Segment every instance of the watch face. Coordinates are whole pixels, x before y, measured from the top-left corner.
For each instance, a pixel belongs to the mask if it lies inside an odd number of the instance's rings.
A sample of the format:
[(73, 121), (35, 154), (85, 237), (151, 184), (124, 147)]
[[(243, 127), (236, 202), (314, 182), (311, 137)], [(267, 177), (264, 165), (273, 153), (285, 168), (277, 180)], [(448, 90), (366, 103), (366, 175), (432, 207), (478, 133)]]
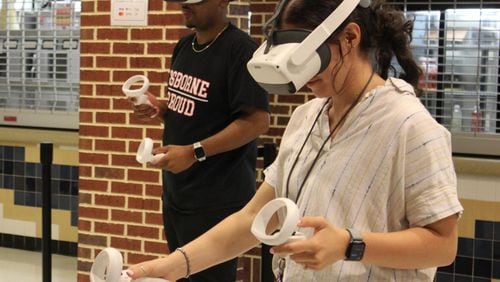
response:
[(347, 259), (350, 260), (358, 261), (361, 260), (364, 254), (365, 247), (365, 243), (363, 242), (352, 242), (349, 246), (348, 254)]
[(202, 159), (206, 156), (205, 155), (204, 151), (202, 147), (198, 147), (194, 149), (194, 151), (195, 155), (198, 160)]

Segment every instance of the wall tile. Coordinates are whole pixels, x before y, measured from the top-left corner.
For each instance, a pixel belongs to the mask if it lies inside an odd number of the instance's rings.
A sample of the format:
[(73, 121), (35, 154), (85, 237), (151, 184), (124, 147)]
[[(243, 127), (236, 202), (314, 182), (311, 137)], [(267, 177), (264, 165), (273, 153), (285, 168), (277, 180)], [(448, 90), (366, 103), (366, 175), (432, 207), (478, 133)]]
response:
[(13, 175), (14, 170), (13, 169), (13, 162), (11, 161), (4, 161), (4, 173), (6, 174)]
[(13, 151), (14, 153), (13, 147), (9, 146), (5, 146), (7, 147), (4, 147), (4, 159), (7, 160), (12, 160), (14, 159), (14, 155)]
[(492, 262), (491, 260), (479, 259), (475, 259), (474, 262), (474, 269), (473, 274), (474, 272), (474, 277), (477, 277), (490, 278), (492, 274)]
[[(14, 189), (12, 202), (16, 205), (35, 207), (42, 207), (42, 193), (43, 188), (41, 175), (42, 165), (39, 163), (25, 162), (26, 155), (24, 147), (0, 146), (0, 189)], [(52, 175), (51, 186), (52, 209), (62, 209), (70, 211), (68, 226), (77, 226), (78, 194), (78, 166), (53, 164), (51, 168)], [(2, 232), (9, 232), (10, 234), (0, 233), (0, 246), (2, 246), (32, 250), (40, 249), (40, 241), (33, 237), (36, 233), (36, 222), (26, 227), (26, 223), (20, 224), (15, 220), (8, 220), (2, 223)], [(69, 250), (77, 250), (69, 242), (62, 246), (62, 251), (66, 253)], [(58, 232), (53, 231), (53, 235), (58, 236)], [(76, 246), (76, 242), (72, 243)]]
[(454, 282), (454, 276), (453, 274), (445, 273), (438, 272), (436, 275), (436, 281), (443, 282)]
[(23, 147), (14, 147), (13, 152), (14, 154), (13, 159), (17, 161), (24, 162), (25, 160), (25, 151)]
[(25, 170), (26, 176), (31, 177), (35, 177), (36, 175), (36, 167), (34, 163), (26, 163), (26, 167)]
[(494, 240), (499, 241), (500, 241), (500, 222), (495, 222), (494, 225)]
[(439, 267), (437, 271), (440, 272), (449, 273), (453, 273), (455, 272), (454, 267), (455, 269), (455, 263), (451, 263), (453, 264), (447, 265), (449, 266)]
[(474, 256), (480, 258), (484, 258), (489, 259), (491, 260), (493, 252), (493, 245), (491, 240), (486, 240), (476, 239), (474, 243)]
[(472, 276), (459, 275), (455, 275), (454, 277), (454, 281), (457, 282), (473, 282)]
[(474, 254), (474, 239), (469, 238), (459, 237), (458, 245), (458, 249), (457, 254), (463, 256), (467, 256), (472, 257)]
[(475, 277), (473, 277), (473, 282), (491, 282), (491, 280), (487, 278)]
[(455, 262), (455, 269), (456, 273), (467, 275), (472, 275), (473, 263), (473, 259), (468, 257), (465, 257), (457, 256)]
[(492, 278), (495, 279), (500, 279), (500, 260), (494, 260), (492, 264)]
[(494, 222), (490, 221), (476, 220), (475, 225), (475, 236), (476, 238), (485, 239), (493, 239)]
[(500, 262), (500, 241), (494, 241), (493, 244), (493, 259), (495, 260), (499, 260)]

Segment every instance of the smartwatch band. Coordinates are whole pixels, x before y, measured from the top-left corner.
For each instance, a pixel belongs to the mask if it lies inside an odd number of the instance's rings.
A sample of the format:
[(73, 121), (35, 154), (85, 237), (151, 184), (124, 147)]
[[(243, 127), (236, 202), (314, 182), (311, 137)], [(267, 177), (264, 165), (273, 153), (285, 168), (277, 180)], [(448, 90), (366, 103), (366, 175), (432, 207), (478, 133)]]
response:
[(356, 229), (348, 228), (346, 228), (350, 235), (350, 242), (355, 241), (363, 241), (362, 235), (360, 231)]

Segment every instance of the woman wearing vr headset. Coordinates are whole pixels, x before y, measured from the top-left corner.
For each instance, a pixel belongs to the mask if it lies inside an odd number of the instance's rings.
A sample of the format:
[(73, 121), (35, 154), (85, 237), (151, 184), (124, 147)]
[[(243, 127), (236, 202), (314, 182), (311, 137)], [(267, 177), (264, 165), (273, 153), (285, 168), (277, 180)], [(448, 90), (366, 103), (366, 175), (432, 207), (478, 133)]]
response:
[[(278, 158), (265, 172), (266, 178), (254, 197), (245, 207), (184, 247), (185, 254), (174, 253), (167, 257), (132, 266), (127, 272), (134, 278), (146, 275), (174, 280), (236, 256), (259, 244), (249, 229), (257, 214), (266, 203), (278, 197), (286, 197), (296, 202), (302, 217), (297, 226), (307, 238), (275, 246), (270, 251), (287, 259), (278, 278), (284, 281), (433, 281), (437, 266), (449, 265), (455, 259), (457, 244), (457, 221), (463, 209), (458, 199), (452, 158), (449, 132), (436, 122), (416, 97), (414, 90), (421, 72), (412, 57), (409, 45), (412, 23), (406, 20), (403, 14), (379, 1), (372, 3), (362, 1), (325, 42), (330, 52), (330, 61), (324, 70), (309, 80), (307, 86), (317, 98), (305, 103), (294, 111), (281, 142)], [(289, 0), (278, 13), (276, 28), (282, 31), (296, 29), (313, 31), (343, 2), (338, 0)], [(403, 79), (388, 78), (393, 55), (403, 69)], [(268, 233), (280, 228), (278, 218), (274, 217), (268, 226)]]

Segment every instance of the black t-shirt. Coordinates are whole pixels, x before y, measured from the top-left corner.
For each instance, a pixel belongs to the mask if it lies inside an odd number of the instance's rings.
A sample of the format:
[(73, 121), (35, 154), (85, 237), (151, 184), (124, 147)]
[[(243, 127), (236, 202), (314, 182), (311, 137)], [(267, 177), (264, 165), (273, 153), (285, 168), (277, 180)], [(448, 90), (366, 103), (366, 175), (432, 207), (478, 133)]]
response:
[[(244, 109), (258, 108), (268, 111), (268, 101), (267, 94), (253, 79), (247, 71), (246, 64), (258, 46), (247, 34), (230, 24), (226, 30), (206, 49), (201, 52), (195, 52), (191, 45), (195, 34), (181, 38), (174, 49), (167, 94), (169, 100), (168, 109), (164, 116), (165, 126), (163, 138), (164, 144), (186, 145), (200, 141), (222, 130), (239, 117)], [(163, 183), (167, 206), (181, 211), (189, 212), (217, 210), (242, 206), (255, 194), (255, 182), (256, 142), (254, 141), (235, 150), (209, 157), (203, 162), (197, 162), (186, 171), (176, 174), (167, 171), (163, 171)]]

